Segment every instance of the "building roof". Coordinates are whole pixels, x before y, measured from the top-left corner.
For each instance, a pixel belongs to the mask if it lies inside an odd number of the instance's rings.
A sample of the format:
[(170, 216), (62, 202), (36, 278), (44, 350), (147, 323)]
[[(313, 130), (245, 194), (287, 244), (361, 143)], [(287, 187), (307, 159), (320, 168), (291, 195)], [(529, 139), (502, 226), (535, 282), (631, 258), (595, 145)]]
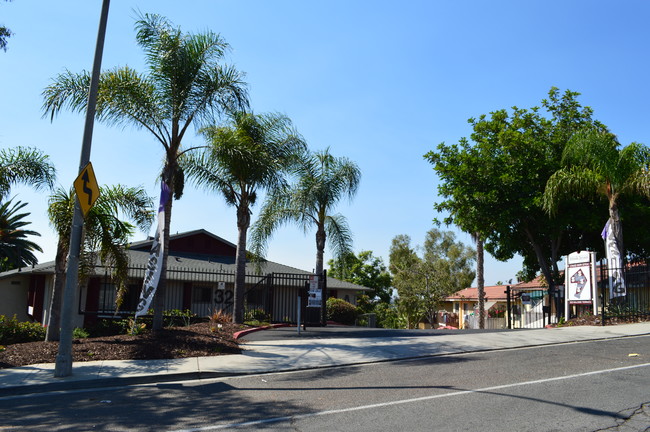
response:
[[(235, 274), (235, 255), (226, 254), (233, 244), (205, 230), (201, 229), (183, 233), (170, 235), (170, 250), (168, 260), (168, 271), (214, 272)], [(133, 277), (138, 277), (147, 265), (149, 257), (149, 252), (153, 239), (148, 239), (143, 241), (132, 243), (127, 252), (129, 256), (129, 265), (132, 269), (130, 272)], [(306, 271), (271, 261), (265, 261), (258, 265), (251, 262), (246, 262), (247, 274), (267, 274), (271, 273), (312, 274)], [(16, 269), (0, 273), (0, 279), (6, 278), (22, 274), (54, 274), (54, 260), (33, 266)], [(372, 289), (330, 277), (327, 277), (327, 285), (329, 289), (346, 289), (360, 291), (372, 291)], [(188, 252), (187, 241), (191, 236), (195, 239), (208, 238), (208, 242), (203, 242), (197, 249), (204, 253), (196, 253)], [(173, 244), (180, 245), (181, 252), (174, 250)]]
[[(485, 286), (484, 288), (486, 301), (494, 301), (507, 300), (506, 292), (507, 285), (496, 285), (492, 286)], [(478, 301), (478, 287), (470, 287), (457, 292), (450, 296), (445, 297), (447, 301), (463, 300), (474, 301)]]

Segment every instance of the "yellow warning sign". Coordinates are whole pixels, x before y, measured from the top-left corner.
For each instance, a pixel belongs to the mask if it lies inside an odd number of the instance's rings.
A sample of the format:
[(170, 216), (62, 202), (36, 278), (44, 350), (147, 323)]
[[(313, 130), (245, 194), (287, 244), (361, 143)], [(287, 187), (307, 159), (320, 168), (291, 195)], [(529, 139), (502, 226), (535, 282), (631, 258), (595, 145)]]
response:
[(84, 218), (85, 217), (99, 196), (99, 189), (91, 162), (89, 162), (83, 169), (74, 182), (74, 186)]

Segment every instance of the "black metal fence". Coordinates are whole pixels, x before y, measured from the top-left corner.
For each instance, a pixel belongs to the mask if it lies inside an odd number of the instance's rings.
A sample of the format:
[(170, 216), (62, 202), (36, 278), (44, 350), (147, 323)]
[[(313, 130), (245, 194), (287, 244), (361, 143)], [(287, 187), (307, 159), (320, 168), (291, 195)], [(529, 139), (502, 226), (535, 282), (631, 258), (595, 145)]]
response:
[[(297, 322), (300, 308), (301, 322), (313, 325), (325, 325), (325, 302), (327, 298), (326, 275), (318, 278), (319, 287), (322, 294), (321, 308), (308, 308), (307, 298), (311, 274), (271, 273), (269, 274), (246, 274), (245, 279), (244, 309), (245, 320), (293, 323)], [(189, 310), (202, 318), (219, 311), (226, 314), (233, 314), (235, 273), (200, 269), (177, 268), (170, 266), (167, 270), (167, 280), (164, 303), (166, 310)], [(110, 270), (104, 267), (97, 267), (84, 296), (80, 297), (79, 312), (86, 315), (105, 317), (125, 316), (134, 315), (138, 303), (146, 268), (142, 266), (129, 267), (129, 277), (128, 288), (122, 300), (120, 308), (116, 310), (117, 291), (110, 274)], [(299, 297), (303, 299), (301, 303), (298, 302)]]
[(601, 318), (602, 324), (622, 322), (633, 322), (650, 320), (650, 267), (645, 264), (631, 264), (624, 268), (609, 268), (603, 265), (600, 266), (598, 286), (601, 306)]

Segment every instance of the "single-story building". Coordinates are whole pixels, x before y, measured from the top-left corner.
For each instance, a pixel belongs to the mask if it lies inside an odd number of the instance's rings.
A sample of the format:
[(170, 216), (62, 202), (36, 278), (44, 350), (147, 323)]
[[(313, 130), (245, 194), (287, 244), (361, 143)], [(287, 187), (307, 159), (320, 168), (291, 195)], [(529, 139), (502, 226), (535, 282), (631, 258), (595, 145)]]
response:
[[(446, 297), (443, 307), (448, 312), (458, 316), (458, 328), (478, 328), (478, 287), (470, 287), (457, 292), (450, 296)], [(499, 328), (505, 328), (506, 324), (505, 318), (506, 304), (507, 300), (506, 291), (507, 285), (484, 286), (485, 297), (485, 301), (484, 305), (486, 313), (486, 328), (492, 329)]]
[[(201, 317), (220, 309), (227, 313), (232, 313), (236, 245), (202, 229), (170, 236), (165, 303), (165, 310), (190, 310)], [(274, 262), (267, 261), (259, 265), (247, 261), (245, 306), (247, 311), (262, 310), (269, 315), (272, 322), (297, 322), (297, 301), (299, 293), (306, 297), (312, 273)], [(11, 316), (15, 314), (20, 321), (30, 320), (47, 323), (54, 279), (54, 261), (0, 273), (0, 315)], [(115, 317), (115, 303), (116, 291), (108, 269), (98, 265), (87, 284), (79, 288), (75, 295), (74, 327), (82, 327), (92, 323), (99, 317)], [(120, 311), (124, 314), (133, 314), (137, 305), (153, 239), (133, 243), (128, 247), (130, 283)], [(329, 297), (338, 297), (356, 305), (357, 295), (373, 290), (327, 276), (322, 304)], [(307, 312), (314, 312), (312, 307)]]

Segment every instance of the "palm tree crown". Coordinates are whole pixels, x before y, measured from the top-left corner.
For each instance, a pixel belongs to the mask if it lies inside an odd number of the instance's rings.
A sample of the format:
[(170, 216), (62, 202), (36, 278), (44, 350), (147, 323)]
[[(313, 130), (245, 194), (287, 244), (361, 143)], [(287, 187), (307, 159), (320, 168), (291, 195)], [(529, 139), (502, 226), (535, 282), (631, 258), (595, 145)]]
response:
[(637, 194), (650, 197), (650, 148), (638, 143), (633, 143), (621, 149), (616, 137), (609, 132), (590, 129), (578, 132), (568, 142), (564, 150), (562, 160), (563, 167), (552, 175), (548, 180), (543, 198), (543, 206), (549, 212), (555, 212), (562, 199), (586, 199), (600, 194), (608, 200), (610, 220), (619, 251), (623, 251), (622, 231), (618, 207), (620, 194)]
[(36, 188), (46, 187), (51, 188), (55, 180), (55, 169), (49, 160), (48, 156), (44, 154), (39, 150), (20, 146), (12, 149), (4, 149), (0, 150), (0, 200), (9, 192), (12, 185), (19, 183), (27, 184)]
[(323, 254), (327, 238), (336, 256), (340, 257), (351, 250), (352, 235), (345, 218), (340, 214), (332, 214), (333, 209), (344, 197), (353, 198), (360, 184), (361, 172), (355, 163), (344, 157), (335, 157), (327, 150), (308, 154), (296, 165), (295, 172), (297, 179), (296, 184), (273, 192), (267, 197), (259, 218), (253, 227), (252, 240), (256, 254), (263, 256), (267, 241), (277, 227), (287, 222), (296, 222), (305, 232), (312, 227), (316, 227), (316, 243), (317, 249), (315, 274), (323, 274)]
[(19, 202), (12, 203), (12, 199), (0, 204), (0, 272), (29, 265), (33, 265), (39, 263), (32, 251), (42, 252), (42, 249), (35, 243), (27, 239), (28, 235), (37, 236), (41, 236), (37, 232), (23, 229), (23, 227), (31, 223), (24, 219), (31, 213), (20, 213), (18, 212), (28, 204)]

